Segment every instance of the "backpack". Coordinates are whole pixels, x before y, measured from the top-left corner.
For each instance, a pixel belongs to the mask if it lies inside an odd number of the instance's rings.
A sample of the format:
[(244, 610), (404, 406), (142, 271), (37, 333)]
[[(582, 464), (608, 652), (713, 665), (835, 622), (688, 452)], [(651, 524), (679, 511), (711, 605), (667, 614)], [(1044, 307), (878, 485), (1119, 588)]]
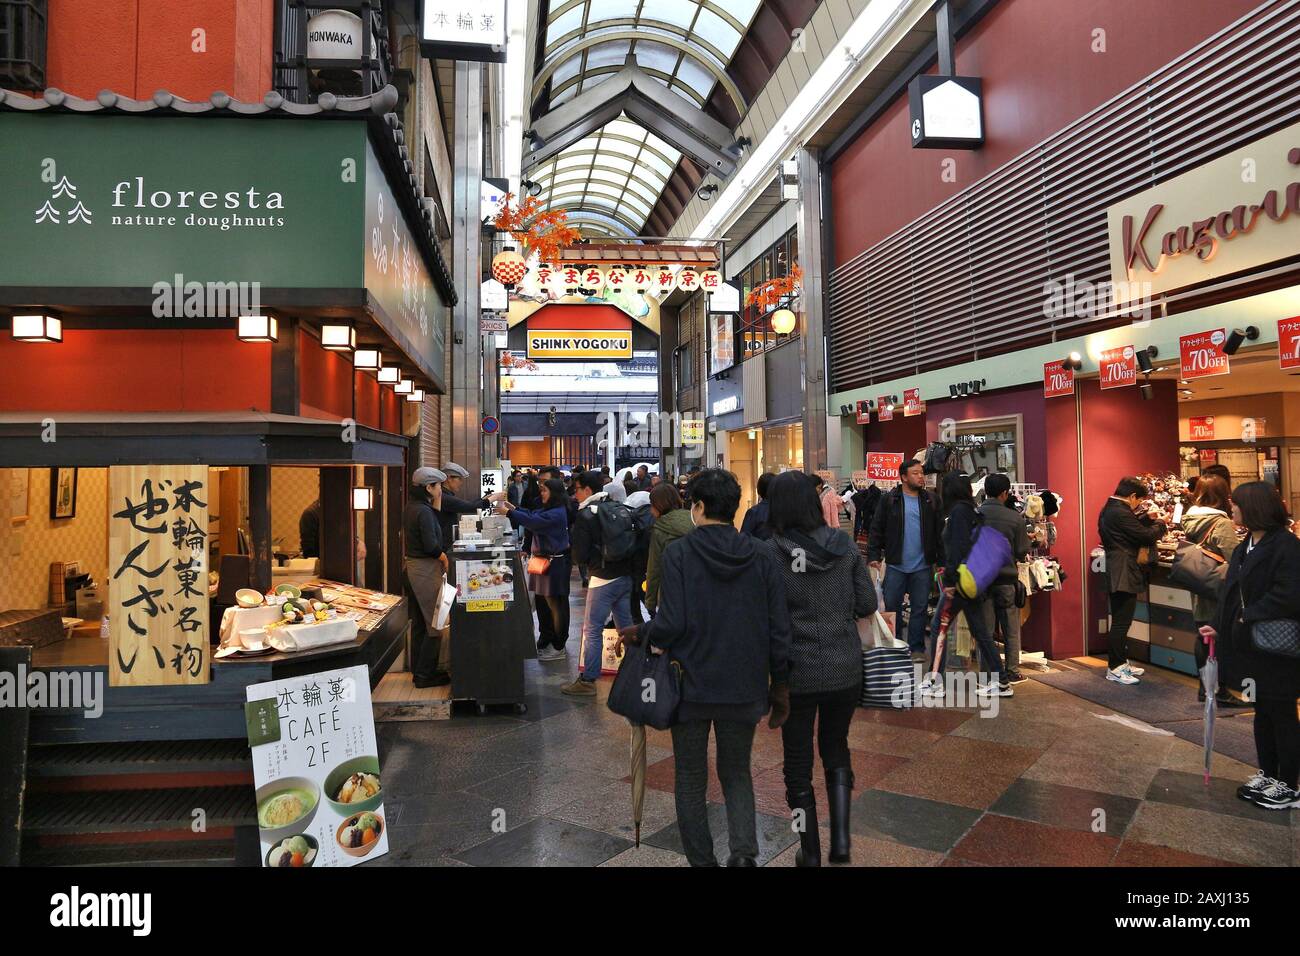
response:
[(981, 517), (973, 535), (972, 545), (966, 559), (958, 568), (958, 590), (965, 597), (973, 600), (986, 592), (990, 585), (996, 581), (1003, 567), (1013, 563), (1010, 543), (1005, 534), (994, 527), (984, 523)]
[(648, 550), (650, 534), (656, 521), (649, 503), (631, 511), (632, 520), (637, 537), (637, 550), (642, 551)]
[(596, 513), (601, 533), (601, 550), (602, 564), (606, 565), (623, 561), (631, 557), (637, 548), (637, 528), (633, 518), (633, 513), (624, 503), (604, 500), (596, 504)]

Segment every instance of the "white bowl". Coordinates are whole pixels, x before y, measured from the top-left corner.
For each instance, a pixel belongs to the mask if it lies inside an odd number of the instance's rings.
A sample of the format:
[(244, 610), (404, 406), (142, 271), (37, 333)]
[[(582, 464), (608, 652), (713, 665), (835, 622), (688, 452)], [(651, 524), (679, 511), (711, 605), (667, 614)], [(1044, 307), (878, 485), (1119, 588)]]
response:
[(266, 634), (265, 628), (253, 628), (249, 629), (241, 630), (238, 635), (240, 644), (247, 650), (260, 650), (265, 646)]

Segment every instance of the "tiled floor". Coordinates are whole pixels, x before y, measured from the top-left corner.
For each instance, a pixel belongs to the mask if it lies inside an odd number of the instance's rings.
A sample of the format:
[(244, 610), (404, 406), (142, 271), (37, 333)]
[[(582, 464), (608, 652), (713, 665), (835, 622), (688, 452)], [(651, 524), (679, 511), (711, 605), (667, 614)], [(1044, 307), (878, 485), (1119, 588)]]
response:
[[(1300, 865), (1300, 812), (1267, 812), (1235, 799), (1234, 790), (1255, 768), (1216, 755), (1210, 787), (1204, 786), (1200, 746), (1148, 727), (1104, 720), (1113, 711), (1033, 680), (1020, 686), (995, 717), (946, 708), (906, 711), (858, 710), (849, 737), (857, 783), (853, 806), (854, 866), (1147, 866)], [(570, 700), (559, 691), (576, 673), (576, 637), (567, 663), (528, 663), (529, 712), (518, 716), (506, 709), (482, 718), (461, 704), (450, 721), (380, 723), (380, 756), (390, 788), (390, 854), (374, 865), (504, 866), (684, 866), (675, 818), (671, 735), (650, 730), (640, 847), (634, 847), (627, 724), (604, 705), (610, 679), (602, 679), (597, 700)], [(756, 736), (753, 763), (762, 865), (792, 866), (797, 843), (784, 802), (780, 733), (762, 723)], [(710, 818), (720, 861), (727, 857), (725, 816), (718, 783), (710, 780)], [(825, 831), (825, 791), (816, 773), (817, 797)]]

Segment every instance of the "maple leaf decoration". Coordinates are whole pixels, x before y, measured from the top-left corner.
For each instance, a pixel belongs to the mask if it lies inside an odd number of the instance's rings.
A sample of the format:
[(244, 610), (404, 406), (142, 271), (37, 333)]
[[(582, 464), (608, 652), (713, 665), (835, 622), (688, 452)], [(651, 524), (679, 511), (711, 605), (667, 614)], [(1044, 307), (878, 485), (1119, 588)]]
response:
[(764, 309), (779, 304), (782, 299), (794, 295), (799, 290), (802, 277), (802, 268), (796, 263), (788, 275), (775, 278), (761, 284), (752, 289), (746, 298), (746, 305)]
[(501, 364), (503, 368), (510, 369), (523, 369), (529, 371), (537, 371), (538, 367), (535, 362), (524, 357), (514, 355), (507, 351), (502, 354)]
[(553, 262), (557, 260), (563, 247), (575, 243), (581, 236), (580, 230), (568, 224), (566, 210), (546, 210), (539, 198), (528, 196), (513, 206), (514, 193), (507, 193), (501, 209), (492, 222), (498, 230), (509, 233), (530, 252), (536, 252), (541, 262)]

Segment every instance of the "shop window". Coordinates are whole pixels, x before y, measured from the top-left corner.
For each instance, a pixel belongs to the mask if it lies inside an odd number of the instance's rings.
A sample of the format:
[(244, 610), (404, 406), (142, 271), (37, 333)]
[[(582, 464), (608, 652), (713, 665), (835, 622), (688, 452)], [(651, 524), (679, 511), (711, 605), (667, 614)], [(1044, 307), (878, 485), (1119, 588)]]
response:
[(47, 0), (0, 0), (0, 87), (21, 90), (41, 90), (46, 86)]
[(956, 422), (955, 438), (958, 456), (958, 469), (977, 481), (988, 474), (999, 473), (1005, 474), (1014, 482), (1024, 481), (1023, 470), (1022, 428), (1020, 415), (1004, 418)]

